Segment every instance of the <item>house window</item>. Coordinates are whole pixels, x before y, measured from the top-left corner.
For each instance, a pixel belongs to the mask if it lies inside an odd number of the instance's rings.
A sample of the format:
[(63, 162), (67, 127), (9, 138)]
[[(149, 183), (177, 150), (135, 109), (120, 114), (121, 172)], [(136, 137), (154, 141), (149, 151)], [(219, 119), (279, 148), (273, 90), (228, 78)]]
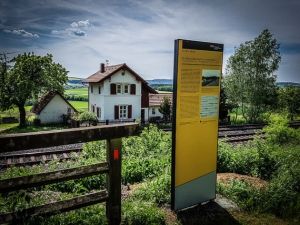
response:
[(91, 85), (91, 93), (93, 93), (93, 85)]
[(127, 105), (120, 105), (119, 108), (119, 119), (127, 119)]
[(99, 85), (98, 90), (98, 94), (101, 94), (101, 87)]
[(114, 118), (117, 119), (128, 119), (126, 118), (131, 119), (132, 117), (132, 105), (115, 105), (114, 108)]
[(129, 92), (129, 84), (125, 84), (124, 87), (124, 93), (128, 94)]
[(122, 84), (117, 84), (116, 89), (117, 87), (117, 93), (120, 94), (122, 93)]
[(97, 117), (100, 118), (101, 118), (101, 108), (99, 107), (97, 107)]
[(95, 112), (95, 106), (93, 105), (91, 105), (92, 112)]
[(152, 108), (152, 113), (154, 116), (155, 112), (155, 108)]

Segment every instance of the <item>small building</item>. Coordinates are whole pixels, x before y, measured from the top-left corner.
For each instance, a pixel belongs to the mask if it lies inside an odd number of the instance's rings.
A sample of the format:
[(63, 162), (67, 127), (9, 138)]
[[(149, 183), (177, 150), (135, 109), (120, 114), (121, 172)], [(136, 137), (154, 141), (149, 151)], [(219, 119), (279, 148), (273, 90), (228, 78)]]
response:
[(163, 115), (159, 112), (159, 108), (161, 104), (163, 101), (164, 97), (166, 97), (170, 99), (171, 104), (173, 104), (173, 93), (163, 93), (159, 94), (150, 94), (149, 97), (149, 120), (151, 121), (155, 121), (163, 118)]
[(140, 118), (142, 122), (149, 120), (149, 93), (156, 94), (157, 92), (149, 86), (145, 80), (124, 63), (119, 65), (107, 66), (102, 62), (100, 65), (100, 70), (82, 81), (85, 82), (89, 82), (89, 87), (88, 91), (89, 99), (89, 111), (94, 112), (99, 120), (106, 120), (123, 121)]
[(40, 119), (41, 123), (41, 124), (62, 123), (65, 116), (71, 116), (74, 112), (78, 112), (77, 111), (59, 92), (51, 91), (50, 91), (43, 96), (30, 110), (30, 112), (34, 113), (37, 119)]

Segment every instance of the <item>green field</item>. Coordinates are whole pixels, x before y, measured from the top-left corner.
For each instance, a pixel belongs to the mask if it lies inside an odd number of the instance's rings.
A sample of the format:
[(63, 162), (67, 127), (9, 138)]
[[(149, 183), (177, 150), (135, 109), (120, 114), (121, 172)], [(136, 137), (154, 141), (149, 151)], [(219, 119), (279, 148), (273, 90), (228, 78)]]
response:
[(73, 88), (75, 89), (71, 89), (65, 90), (65, 94), (72, 95), (72, 94), (77, 95), (84, 96), (88, 96), (88, 88)]
[(72, 89), (69, 89), (65, 91), (66, 97), (67, 99), (73, 101), (71, 100), (77, 101), (88, 100), (88, 88), (76, 88)]
[(72, 106), (78, 110), (87, 110), (88, 108), (88, 102), (86, 101), (69, 101)]

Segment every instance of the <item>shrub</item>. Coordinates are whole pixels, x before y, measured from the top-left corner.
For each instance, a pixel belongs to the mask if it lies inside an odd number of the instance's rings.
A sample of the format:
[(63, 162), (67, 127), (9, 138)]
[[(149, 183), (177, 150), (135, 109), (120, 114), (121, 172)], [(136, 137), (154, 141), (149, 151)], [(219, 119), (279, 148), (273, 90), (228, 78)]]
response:
[(81, 124), (84, 122), (88, 122), (89, 124), (90, 126), (90, 124), (95, 125), (97, 125), (98, 119), (96, 115), (92, 112), (85, 111), (81, 113), (80, 114), (77, 119)]
[(289, 144), (293, 143), (298, 144), (300, 143), (300, 129), (296, 130), (288, 126), (288, 122), (287, 119), (281, 118), (273, 118), (271, 121), (270, 125), (267, 126), (262, 129), (261, 133), (265, 133), (266, 140), (271, 144), (278, 144), (280, 145), (285, 144)]
[(41, 120), (37, 118), (36, 117), (33, 121), (34, 126), (40, 126), (41, 124)]

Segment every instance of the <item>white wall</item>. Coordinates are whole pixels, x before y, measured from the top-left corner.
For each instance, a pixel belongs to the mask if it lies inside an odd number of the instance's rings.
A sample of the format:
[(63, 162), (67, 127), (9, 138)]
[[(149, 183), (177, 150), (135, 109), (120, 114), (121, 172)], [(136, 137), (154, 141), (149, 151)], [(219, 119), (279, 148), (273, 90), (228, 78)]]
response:
[[(149, 109), (149, 119), (152, 117), (158, 117), (158, 116), (162, 118), (163, 118), (163, 113), (162, 115), (159, 111), (159, 106), (150, 106)], [(155, 110), (155, 114), (152, 114), (152, 108), (156, 109)]]
[[(40, 119), (42, 124), (55, 123), (61, 123), (63, 120), (62, 116), (63, 114), (67, 115), (69, 106), (66, 101), (63, 100), (59, 95), (55, 95), (52, 99), (45, 107), (38, 116), (36, 117)], [(74, 113), (73, 108), (71, 108), (71, 113)]]

